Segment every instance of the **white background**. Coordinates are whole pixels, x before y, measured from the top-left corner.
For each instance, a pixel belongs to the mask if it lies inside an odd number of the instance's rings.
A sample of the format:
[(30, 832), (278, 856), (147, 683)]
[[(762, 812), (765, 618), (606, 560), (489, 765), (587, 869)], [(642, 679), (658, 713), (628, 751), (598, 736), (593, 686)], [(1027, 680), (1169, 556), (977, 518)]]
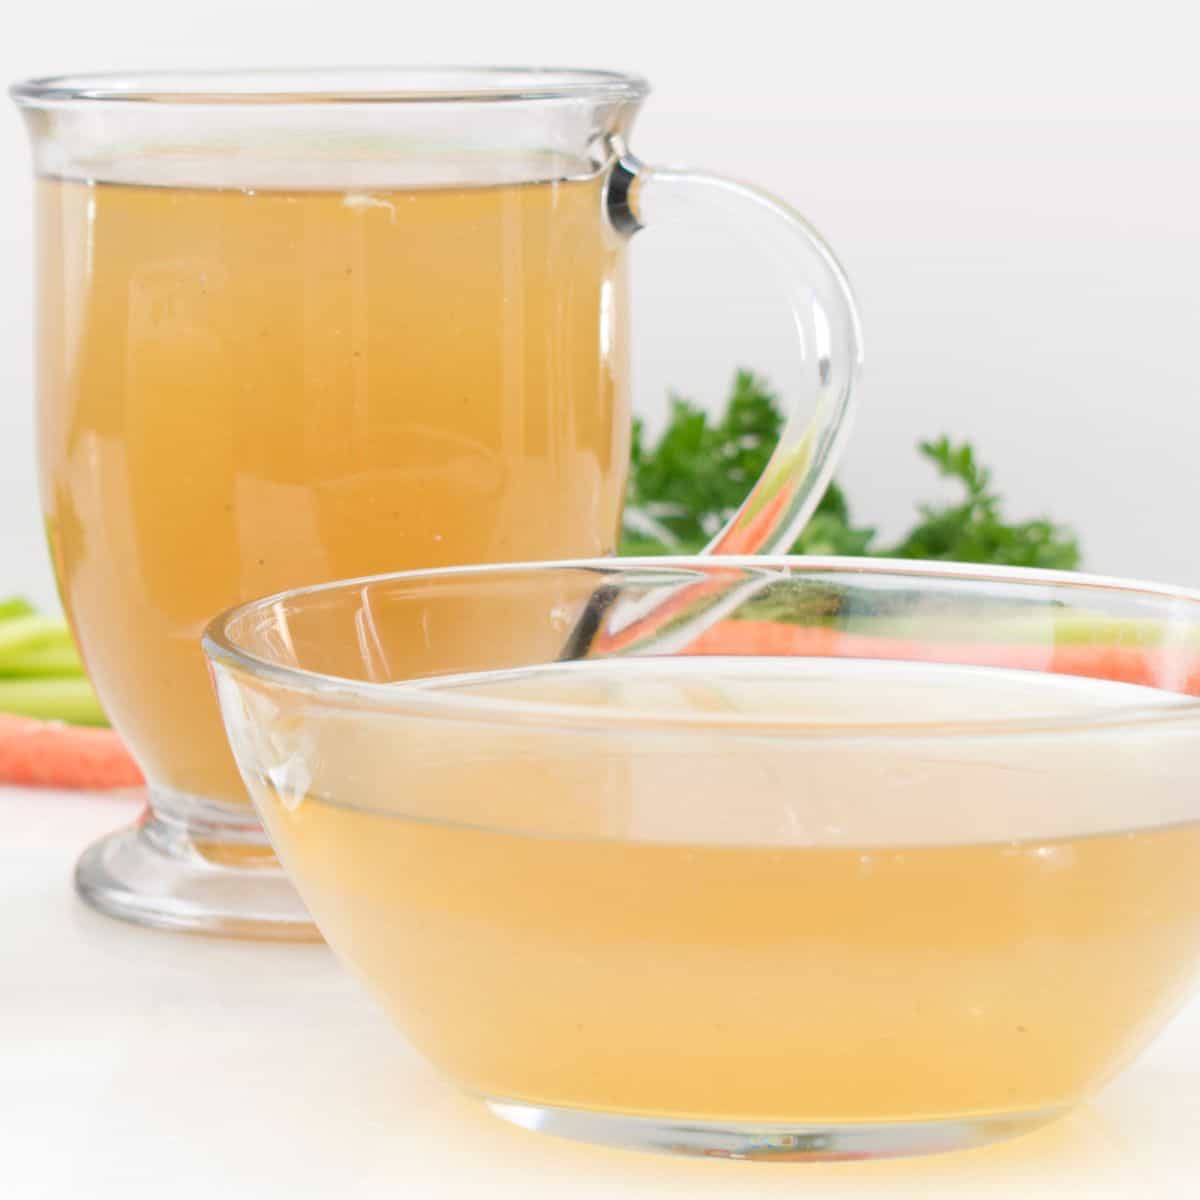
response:
[[(1200, 552), (1193, 539), (1200, 419), (1200, 99), (1190, 5), (833, 3), (703, 5), (525, 0), (431, 5), (379, 0), (106, 0), (25, 4), (0, 41), (0, 76), (137, 66), (338, 63), (529, 62), (627, 68), (648, 74), (655, 88), (636, 130), (633, 147), (646, 160), (689, 162), (758, 182), (794, 202), (827, 234), (850, 272), (862, 305), (869, 348), (859, 419), (842, 474), (859, 514), (894, 534), (906, 525), (915, 498), (939, 492), (912, 449), (915, 439), (944, 431), (975, 440), (1018, 516), (1045, 511), (1080, 528), (1089, 568), (1200, 585)], [(768, 292), (771, 276), (732, 248), (701, 253), (683, 231), (647, 230), (636, 249), (636, 397), (644, 412), (661, 412), (668, 387), (715, 404), (736, 364), (752, 365), (787, 384), (786, 325)], [(28, 159), (19, 120), (12, 111), (0, 123), (0, 593), (21, 589), (49, 603), (54, 593), (40, 539), (33, 478)]]

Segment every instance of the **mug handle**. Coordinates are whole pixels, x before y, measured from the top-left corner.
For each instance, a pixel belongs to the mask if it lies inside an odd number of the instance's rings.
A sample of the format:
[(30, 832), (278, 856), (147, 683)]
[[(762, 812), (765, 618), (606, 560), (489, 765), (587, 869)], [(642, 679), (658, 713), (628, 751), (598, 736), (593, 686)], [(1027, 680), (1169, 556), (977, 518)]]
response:
[(790, 403), (779, 442), (765, 469), (736, 513), (703, 551), (708, 554), (786, 554), (812, 514), (829, 483), (850, 429), (853, 386), (862, 361), (862, 336), (856, 304), (844, 271), (819, 233), (792, 208), (763, 190), (729, 179), (692, 170), (649, 166), (622, 150), (610, 174), (607, 192), (608, 213), (616, 229), (629, 234), (648, 224), (703, 218), (738, 230), (756, 243), (784, 280), (787, 300), (796, 328), (805, 384)]

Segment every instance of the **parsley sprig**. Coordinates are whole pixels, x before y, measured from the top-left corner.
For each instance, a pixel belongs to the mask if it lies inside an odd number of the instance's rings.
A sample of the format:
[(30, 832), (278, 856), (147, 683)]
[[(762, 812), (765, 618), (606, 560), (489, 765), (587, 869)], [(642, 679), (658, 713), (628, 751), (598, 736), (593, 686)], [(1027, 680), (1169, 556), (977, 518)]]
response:
[[(650, 444), (640, 420), (634, 426), (630, 485), (622, 554), (692, 553), (700, 549), (733, 514), (767, 463), (784, 422), (778, 400), (763, 380), (744, 370), (738, 372), (724, 412), (714, 421), (687, 399), (672, 397), (670, 419), (658, 440)], [(979, 462), (972, 446), (944, 437), (919, 443), (918, 450), (944, 478), (960, 483), (963, 495), (951, 504), (919, 504), (917, 522), (894, 546), (880, 544), (874, 527), (855, 525), (845, 493), (832, 484), (792, 550), (796, 553), (931, 559), (1075, 570), (1081, 560), (1078, 539), (1071, 529), (1045, 517), (1009, 522), (990, 470)]]

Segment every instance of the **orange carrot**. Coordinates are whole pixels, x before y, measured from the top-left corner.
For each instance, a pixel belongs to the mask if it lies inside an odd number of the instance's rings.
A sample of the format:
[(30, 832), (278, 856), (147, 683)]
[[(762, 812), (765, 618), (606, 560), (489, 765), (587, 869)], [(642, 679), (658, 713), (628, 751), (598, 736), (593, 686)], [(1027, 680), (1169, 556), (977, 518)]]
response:
[(718, 554), (752, 554), (759, 551), (767, 534), (777, 522), (779, 515), (790, 501), (796, 489), (793, 484), (785, 484), (739, 529), (733, 530), (720, 541)]
[(1200, 651), (1097, 643), (938, 643), (845, 632), (827, 627), (808, 627), (767, 621), (727, 620), (704, 631), (684, 652), (701, 655), (757, 655), (811, 657), (865, 658), (978, 665), (1089, 677), (1152, 686), (1180, 693), (1200, 694)]
[(650, 612), (614, 633), (602, 629), (595, 635), (591, 647), (594, 654), (601, 655), (610, 654), (631, 647), (644, 637), (650, 637), (662, 630), (677, 613), (683, 613), (694, 607), (707, 596), (724, 593), (738, 573), (738, 568), (723, 569), (712, 567), (701, 577), (676, 589), (670, 596), (654, 605)]
[(106, 789), (135, 786), (144, 783), (142, 774), (118, 735), (110, 729), (88, 728), (9, 715), (0, 713), (0, 784), (81, 789)]

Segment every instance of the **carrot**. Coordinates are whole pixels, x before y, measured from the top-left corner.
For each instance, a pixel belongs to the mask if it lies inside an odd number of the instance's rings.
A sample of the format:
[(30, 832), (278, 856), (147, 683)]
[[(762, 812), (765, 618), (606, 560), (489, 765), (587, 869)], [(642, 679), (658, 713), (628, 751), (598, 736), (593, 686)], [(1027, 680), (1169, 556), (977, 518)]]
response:
[(827, 627), (810, 627), (774, 622), (736, 619), (722, 622), (702, 632), (684, 652), (699, 655), (756, 655), (810, 657), (864, 658), (977, 665), (1090, 677), (1152, 686), (1176, 692), (1200, 695), (1200, 648), (1177, 648), (1167, 651), (1151, 646), (1116, 645), (1109, 643), (933, 643), (901, 638), (845, 632)]
[(87, 728), (0, 713), (0, 784), (81, 789), (107, 789), (136, 786), (144, 782), (142, 774), (118, 735), (110, 729)]
[(779, 515), (790, 501), (796, 488), (789, 484), (780, 487), (777, 493), (766, 502), (758, 512), (748, 518), (745, 524), (726, 535), (719, 543), (719, 549), (714, 549), (714, 553), (729, 554), (751, 554), (759, 551), (767, 535), (777, 522)]
[(649, 613), (615, 632), (609, 632), (603, 627), (597, 632), (591, 644), (592, 653), (605, 655), (628, 649), (644, 638), (651, 638), (664, 630), (677, 615), (696, 608), (705, 597), (724, 593), (738, 573), (736, 568), (722, 569), (710, 568), (705, 574), (691, 582), (678, 587), (665, 599), (655, 603)]

